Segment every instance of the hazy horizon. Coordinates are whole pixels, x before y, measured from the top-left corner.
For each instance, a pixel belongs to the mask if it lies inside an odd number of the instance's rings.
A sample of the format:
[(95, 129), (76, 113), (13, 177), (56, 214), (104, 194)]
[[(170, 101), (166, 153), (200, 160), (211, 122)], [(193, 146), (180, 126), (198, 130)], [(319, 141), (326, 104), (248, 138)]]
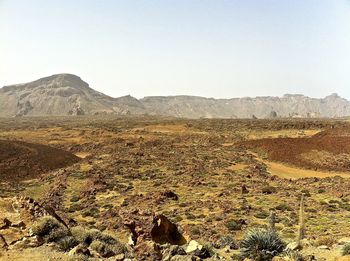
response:
[(58, 73), (71, 73), (79, 76), (93, 88), (112, 97), (130, 95), (139, 98), (146, 96), (192, 95), (205, 97), (224, 98), (270, 96), (281, 96), (285, 94), (301, 94), (319, 99), (334, 93), (350, 100), (350, 47), (350, 0), (274, 1), (270, 0), (228, 1), (193, 1), (102, 1), (34, 1), (0, 0), (0, 47), (1, 53), (0, 76), (0, 86), (28, 82)]

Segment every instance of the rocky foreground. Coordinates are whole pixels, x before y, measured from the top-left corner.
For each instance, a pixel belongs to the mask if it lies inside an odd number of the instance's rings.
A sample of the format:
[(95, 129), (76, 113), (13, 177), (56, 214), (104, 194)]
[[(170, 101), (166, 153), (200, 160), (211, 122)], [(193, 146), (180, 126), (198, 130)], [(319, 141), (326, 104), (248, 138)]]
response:
[(52, 208), (43, 206), (32, 198), (17, 198), (7, 199), (7, 204), (3, 204), (1, 217), (0, 232), (0, 260), (13, 260), (14, 256), (18, 256), (18, 252), (27, 253), (18, 260), (25, 260), (32, 252), (25, 252), (29, 249), (34, 249), (38, 253), (46, 254), (50, 257), (56, 257), (62, 260), (115, 260), (119, 261), (146, 260), (180, 261), (205, 260), (313, 260), (350, 260), (350, 238), (343, 238), (335, 242), (324, 242), (324, 245), (317, 245), (315, 241), (305, 239), (287, 244), (278, 237), (274, 223), (275, 215), (269, 218), (271, 230), (260, 229), (248, 231), (245, 239), (239, 242), (228, 236), (222, 236), (217, 242), (201, 244), (197, 241), (186, 238), (181, 234), (181, 230), (164, 215), (156, 215), (141, 227), (136, 226), (135, 221), (125, 221), (124, 226), (130, 229), (129, 242), (125, 245), (113, 236), (95, 229), (88, 229), (81, 226), (73, 219), (63, 220)]

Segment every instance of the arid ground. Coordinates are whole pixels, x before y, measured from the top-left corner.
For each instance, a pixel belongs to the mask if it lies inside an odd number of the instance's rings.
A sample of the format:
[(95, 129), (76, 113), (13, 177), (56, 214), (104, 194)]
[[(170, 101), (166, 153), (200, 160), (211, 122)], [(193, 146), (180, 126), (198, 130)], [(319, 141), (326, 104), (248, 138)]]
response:
[[(299, 203), (301, 195), (305, 194), (306, 237), (311, 245), (307, 250), (317, 257), (338, 256), (340, 251), (331, 247), (342, 238), (350, 237), (350, 122), (339, 120), (211, 120), (207, 119), (185, 120), (162, 117), (139, 116), (118, 118), (112, 117), (17, 118), (0, 120), (0, 221), (6, 218), (16, 221), (21, 219), (11, 207), (14, 198), (29, 197), (53, 210), (68, 223), (109, 232), (117, 237), (122, 243), (127, 243), (131, 232), (129, 224), (134, 223), (138, 237), (150, 227), (153, 215), (162, 214), (175, 224), (186, 240), (195, 240), (203, 244), (214, 243), (224, 235), (229, 235), (239, 243), (248, 229), (254, 227), (266, 227), (271, 210), (277, 214), (277, 231), (286, 242), (294, 241), (297, 235)], [(29, 250), (22, 252), (14, 249), (3, 252), (1, 260), (24, 260), (29, 257), (39, 260), (49, 253), (46, 245), (35, 251)], [(13, 228), (11, 232), (0, 230), (7, 242), (19, 240), (24, 234), (18, 229)], [(221, 254), (234, 261), (234, 251)], [(64, 254), (52, 250), (50, 255), (64, 258)], [(328, 245), (330, 249), (318, 249), (318, 245)]]

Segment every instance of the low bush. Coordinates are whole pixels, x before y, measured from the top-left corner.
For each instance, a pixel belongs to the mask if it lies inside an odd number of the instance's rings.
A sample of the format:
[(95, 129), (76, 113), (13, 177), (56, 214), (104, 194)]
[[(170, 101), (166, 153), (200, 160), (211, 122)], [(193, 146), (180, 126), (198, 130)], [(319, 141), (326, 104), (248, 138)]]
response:
[(57, 242), (58, 244), (58, 246), (61, 251), (68, 251), (76, 246), (79, 242), (72, 236), (67, 236), (62, 238)]
[(342, 249), (342, 254), (343, 256), (348, 255), (350, 255), (350, 243), (348, 243), (344, 245)]
[(241, 243), (241, 255), (243, 259), (247, 258), (258, 261), (269, 261), (275, 256), (277, 256), (282, 253), (286, 245), (284, 241), (278, 236), (278, 234), (273, 231), (259, 228), (255, 228), (257, 229), (252, 229), (248, 231)]
[(61, 227), (61, 224), (54, 218), (50, 216), (47, 216), (40, 218), (32, 228), (33, 234), (38, 236), (43, 237), (47, 236), (55, 229)]
[(230, 231), (236, 231), (241, 230), (242, 226), (242, 225), (239, 221), (233, 220), (229, 220), (226, 224), (227, 229)]

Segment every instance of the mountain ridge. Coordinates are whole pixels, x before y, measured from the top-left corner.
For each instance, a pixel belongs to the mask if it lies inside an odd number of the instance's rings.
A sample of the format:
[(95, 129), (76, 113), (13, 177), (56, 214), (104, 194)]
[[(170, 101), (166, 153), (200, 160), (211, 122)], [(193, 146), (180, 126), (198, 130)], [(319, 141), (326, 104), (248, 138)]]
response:
[(73, 74), (64, 73), (47, 76), (31, 82), (5, 86), (0, 89), (0, 117), (46, 116), (85, 115), (114, 114), (118, 115), (135, 114), (141, 114), (162, 115), (189, 118), (270, 118), (283, 117), (306, 118), (324, 117), (333, 118), (350, 116), (350, 101), (334, 93), (323, 98), (313, 98), (300, 94), (286, 94), (281, 97), (275, 96), (265, 96), (219, 99), (187, 95), (161, 96), (149, 96), (139, 99), (129, 95), (115, 98), (95, 90), (79, 77)]

